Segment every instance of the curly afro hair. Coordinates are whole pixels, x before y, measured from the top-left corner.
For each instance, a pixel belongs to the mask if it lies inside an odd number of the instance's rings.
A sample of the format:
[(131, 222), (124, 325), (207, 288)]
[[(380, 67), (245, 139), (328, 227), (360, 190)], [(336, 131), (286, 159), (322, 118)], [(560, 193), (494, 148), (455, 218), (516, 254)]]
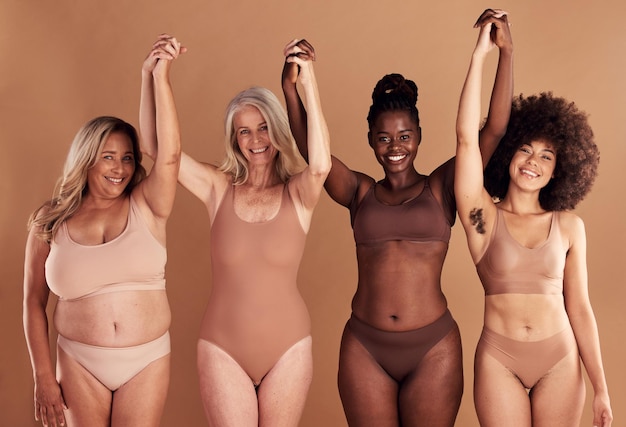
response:
[(522, 145), (538, 140), (547, 140), (556, 148), (556, 162), (553, 179), (539, 193), (539, 202), (543, 209), (550, 211), (558, 211), (572, 209), (584, 198), (591, 188), (596, 178), (599, 161), (599, 151), (594, 141), (593, 132), (587, 120), (587, 114), (579, 110), (574, 103), (560, 97), (555, 97), (550, 91), (526, 97), (520, 95), (513, 99), (512, 109), (506, 133), (490, 160), (485, 170), (485, 187), (492, 197), (502, 198), (506, 195), (510, 181), (509, 166), (515, 152)]
[(411, 80), (406, 79), (400, 74), (388, 74), (378, 81), (372, 93), (372, 102), (367, 118), (370, 129), (371, 129), (379, 115), (384, 112), (404, 110), (408, 112), (415, 123), (419, 126), (419, 114), (416, 105), (418, 97), (418, 89), (416, 84)]

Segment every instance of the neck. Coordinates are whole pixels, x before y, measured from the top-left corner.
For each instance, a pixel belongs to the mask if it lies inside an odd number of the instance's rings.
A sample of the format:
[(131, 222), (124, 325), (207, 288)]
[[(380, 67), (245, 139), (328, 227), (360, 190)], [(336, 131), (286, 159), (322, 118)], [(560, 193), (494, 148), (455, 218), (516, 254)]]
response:
[(393, 174), (386, 173), (384, 179), (381, 183), (382, 185), (391, 190), (399, 190), (407, 188), (412, 186), (422, 181), (425, 178), (417, 172), (414, 168), (412, 168), (405, 172), (397, 174)]
[(275, 170), (274, 163), (270, 164), (261, 166), (251, 167), (249, 170), (248, 178), (246, 182), (246, 185), (256, 189), (263, 189), (269, 187), (275, 186), (281, 182)]
[(520, 215), (527, 215), (542, 213), (546, 211), (541, 206), (538, 198), (539, 192), (521, 192), (510, 188), (506, 195), (502, 200), (499, 205), (504, 209), (510, 212)]

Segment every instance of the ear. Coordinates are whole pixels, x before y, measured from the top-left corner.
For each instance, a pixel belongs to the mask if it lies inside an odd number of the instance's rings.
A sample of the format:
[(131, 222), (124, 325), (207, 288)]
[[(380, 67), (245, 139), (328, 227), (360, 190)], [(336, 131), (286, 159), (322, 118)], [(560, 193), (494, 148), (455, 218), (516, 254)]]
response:
[(417, 130), (417, 134), (416, 135), (418, 143), (417, 145), (419, 146), (421, 144), (422, 136), (422, 131), (421, 127), (418, 126)]
[(368, 142), (369, 146), (373, 148), (373, 143), (371, 137), (372, 139), (371, 131), (368, 131), (367, 138), (368, 138)]

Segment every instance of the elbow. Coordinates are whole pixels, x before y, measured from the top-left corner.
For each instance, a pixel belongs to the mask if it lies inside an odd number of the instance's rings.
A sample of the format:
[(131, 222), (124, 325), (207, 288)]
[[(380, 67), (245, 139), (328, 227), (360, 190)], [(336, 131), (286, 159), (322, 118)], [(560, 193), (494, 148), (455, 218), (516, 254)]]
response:
[(309, 170), (312, 175), (318, 177), (325, 179), (329, 174), (332, 167), (332, 163), (329, 155), (327, 159), (326, 157), (323, 162), (318, 162), (309, 165)]

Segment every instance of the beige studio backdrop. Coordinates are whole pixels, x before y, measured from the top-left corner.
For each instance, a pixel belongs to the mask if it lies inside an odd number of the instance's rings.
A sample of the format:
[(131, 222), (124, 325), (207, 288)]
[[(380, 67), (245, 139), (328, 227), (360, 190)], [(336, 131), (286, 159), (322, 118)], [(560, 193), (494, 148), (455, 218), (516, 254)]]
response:
[[(460, 90), (478, 32), (471, 25), (487, 6), (509, 10), (515, 47), (515, 92), (528, 94), (549, 90), (573, 100), (589, 114), (601, 153), (600, 173), (592, 192), (576, 211), (586, 221), (591, 296), (599, 326), (606, 372), (617, 426), (626, 426), (626, 348), (624, 341), (626, 295), (624, 165), (626, 158), (626, 37), (623, 0), (599, 1), (501, 0), (500, 4), (477, 1), (279, 0), (71, 1), (0, 0), (0, 194), (1, 285), (0, 289), (0, 425), (35, 426), (32, 416), (32, 376), (21, 324), (22, 273), (26, 218), (35, 207), (50, 197), (75, 131), (87, 120), (98, 115), (117, 115), (137, 125), (141, 64), (158, 33), (174, 33), (190, 50), (173, 67), (173, 82), (185, 150), (197, 158), (216, 163), (222, 158), (223, 112), (228, 101), (237, 92), (251, 85), (264, 85), (279, 94), (283, 46), (293, 37), (310, 39), (319, 55), (316, 67), (323, 106), (331, 134), (332, 151), (349, 166), (381, 178), (381, 171), (368, 147), (366, 117), (373, 85), (385, 73), (399, 72), (417, 81), (423, 138), (417, 161), (418, 170), (426, 174), (453, 155), (455, 147), (455, 117)], [(348, 212), (323, 195), (315, 214), (299, 276), (299, 286), (309, 308), (313, 327), (315, 371), (301, 427), (346, 426), (335, 382), (339, 344), (356, 284), (356, 262)], [(195, 349), (199, 323), (210, 291), (209, 224), (204, 206), (181, 187), (168, 228), (167, 287), (173, 313), (171, 383), (162, 426), (205, 426), (196, 380)], [(443, 286), (462, 333), (465, 365), (465, 391), (457, 426), (478, 426), (472, 402), (472, 355), (482, 326), (483, 292), (468, 253), (462, 228), (456, 225), (444, 269)], [(485, 75), (485, 103), (490, 92), (497, 55), (495, 51)], [(583, 424), (589, 427), (592, 390), (588, 387)]]

